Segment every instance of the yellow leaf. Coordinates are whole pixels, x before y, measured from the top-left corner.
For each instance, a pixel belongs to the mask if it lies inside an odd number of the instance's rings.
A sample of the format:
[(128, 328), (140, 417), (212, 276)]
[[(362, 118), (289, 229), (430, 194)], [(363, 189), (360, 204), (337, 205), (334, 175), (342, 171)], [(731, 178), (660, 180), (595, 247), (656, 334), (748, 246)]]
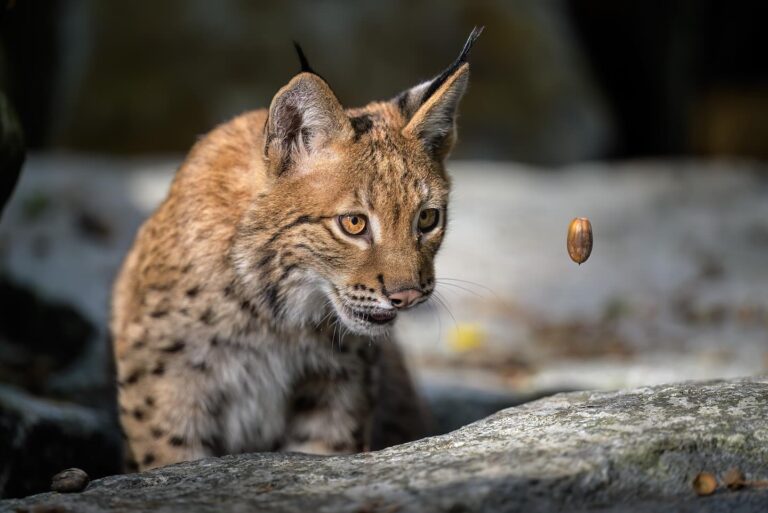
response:
[(486, 335), (484, 329), (479, 324), (473, 323), (459, 323), (455, 330), (450, 333), (449, 338), (449, 347), (456, 352), (464, 352), (480, 348), (484, 345)]

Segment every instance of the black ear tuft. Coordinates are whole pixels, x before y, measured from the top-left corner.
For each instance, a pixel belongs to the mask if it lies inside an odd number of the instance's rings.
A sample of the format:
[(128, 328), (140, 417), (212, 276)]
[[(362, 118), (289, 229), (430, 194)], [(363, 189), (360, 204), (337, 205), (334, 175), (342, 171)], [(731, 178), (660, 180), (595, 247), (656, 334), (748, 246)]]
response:
[(430, 80), (417, 85), (403, 92), (393, 100), (406, 120), (410, 119), (420, 107), (428, 101), (441, 87), (448, 80), (467, 62), (469, 54), (474, 44), (484, 30), (484, 27), (475, 27), (470, 34), (457, 58), (442, 72), (437, 76)]
[(296, 50), (300, 63), (300, 72), (307, 72), (312, 73), (319, 76), (312, 68), (309, 63), (303, 50), (300, 45), (297, 41), (293, 41), (294, 46)]
[(483, 31), (483, 27), (475, 27), (470, 34), (459, 55), (443, 72), (433, 79), (422, 83), (403, 92), (393, 100), (406, 121), (406, 125), (403, 129), (402, 134), (419, 139), (435, 160), (444, 160), (452, 148), (456, 138), (455, 117), (460, 100), (467, 87), (469, 71), (468, 55), (477, 39)]
[(466, 62), (468, 56), (474, 44), (484, 30), (484, 26), (479, 27), (475, 26), (469, 36), (457, 60), (458, 63)]
[(462, 64), (466, 62), (470, 52), (474, 44), (484, 30), (484, 26), (479, 27), (475, 26), (471, 32), (460, 53), (456, 60), (437, 77), (433, 80), (421, 98), (422, 103), (429, 99), (432, 95)]

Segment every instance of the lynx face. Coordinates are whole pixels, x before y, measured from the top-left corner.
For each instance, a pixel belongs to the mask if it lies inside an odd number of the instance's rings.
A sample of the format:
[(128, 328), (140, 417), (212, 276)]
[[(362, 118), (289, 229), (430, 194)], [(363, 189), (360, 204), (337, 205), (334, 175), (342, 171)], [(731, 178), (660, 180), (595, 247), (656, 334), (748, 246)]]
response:
[(383, 335), (400, 311), (426, 301), (434, 289), (434, 257), (440, 246), (446, 227), (449, 187), (443, 164), (455, 140), (455, 113), (467, 83), (469, 67), (465, 59), (475, 37), (473, 33), (459, 58), (441, 75), (400, 94), (393, 101), (373, 103), (361, 109), (344, 110), (325, 81), (309, 70), (299, 74), (277, 93), (271, 104), (265, 130), (264, 155), (269, 171), (268, 191), (256, 200), (238, 229), (232, 256), (241, 281), (274, 317), (287, 325), (317, 324), (327, 319), (341, 321), (346, 329), (363, 335)]
[[(387, 140), (389, 127), (376, 128), (343, 150), (330, 150), (320, 159), (308, 159), (304, 164), (307, 168), (305, 173), (277, 182), (272, 192), (283, 199), (283, 211), (289, 204), (296, 208), (285, 224), (298, 223), (291, 232), (280, 236), (281, 243), (278, 259), (284, 261), (283, 272), (294, 264), (295, 280), (293, 290), (294, 301), (287, 299), (292, 291), (285, 291), (287, 301), (295, 303), (297, 293), (309, 296), (321, 306), (329, 304), (347, 329), (364, 334), (379, 334), (391, 325), (399, 309), (409, 308), (427, 299), (434, 286), (433, 260), (444, 234), (449, 185), (440, 167), (433, 164), (419, 148), (411, 147), (405, 139)], [(312, 287), (323, 296), (307, 293)]]

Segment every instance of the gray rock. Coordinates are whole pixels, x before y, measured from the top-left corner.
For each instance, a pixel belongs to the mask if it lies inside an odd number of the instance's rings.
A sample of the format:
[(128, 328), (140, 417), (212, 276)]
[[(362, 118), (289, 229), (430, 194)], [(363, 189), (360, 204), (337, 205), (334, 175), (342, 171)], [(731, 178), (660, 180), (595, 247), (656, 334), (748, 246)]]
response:
[(712, 496), (699, 499), (692, 491), (691, 480), (703, 469), (719, 475), (736, 465), (751, 479), (765, 478), (768, 473), (768, 377), (669, 385), (608, 393), (579, 392), (557, 395), (503, 411), (447, 435), (429, 438), (377, 452), (343, 457), (318, 457), (294, 454), (251, 454), (179, 464), (140, 474), (109, 477), (95, 482), (79, 496), (48, 494), (0, 503), (2, 512), (47, 505), (78, 512), (127, 511), (243, 512), (250, 511), (365, 512), (576, 511), (766, 511), (768, 490), (719, 491)]
[(50, 394), (49, 379), (50, 375), (71, 365), (81, 357), (96, 334), (96, 327), (73, 307), (65, 302), (50, 300), (33, 288), (18, 282), (0, 271), (0, 311), (4, 312), (0, 320), (0, 377), (3, 382), (21, 387), (35, 394)]
[(91, 476), (100, 477), (120, 472), (122, 467), (122, 446), (115, 420), (107, 412), (79, 405), (35, 397), (13, 387), (0, 384), (0, 497), (19, 497), (51, 489), (52, 476), (69, 467), (77, 467), (84, 470)]

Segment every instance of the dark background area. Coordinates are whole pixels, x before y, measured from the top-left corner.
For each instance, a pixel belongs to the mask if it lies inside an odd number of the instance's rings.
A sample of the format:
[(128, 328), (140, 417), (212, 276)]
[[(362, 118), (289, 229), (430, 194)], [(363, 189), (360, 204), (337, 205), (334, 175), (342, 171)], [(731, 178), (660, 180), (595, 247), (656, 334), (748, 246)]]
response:
[(415, 82), (436, 73), (451, 59), (474, 24), (486, 25), (486, 31), (473, 56), (472, 91), (462, 108), (463, 143), (458, 150), (458, 157), (508, 159), (541, 164), (563, 164), (579, 160), (684, 154), (768, 156), (768, 67), (766, 61), (768, 5), (764, 2), (700, 0), (614, 2), (609, 0), (356, 2), (354, 6), (342, 1), (258, 3), (236, 0), (213, 3), (181, 0), (117, 2), (47, 0), (9, 2), (0, 24), (3, 54), (0, 66), (4, 85), (17, 110), (30, 148), (128, 153), (185, 151), (199, 134), (243, 110), (266, 106), (274, 93), (298, 67), (290, 41), (297, 38), (348, 107), (391, 96)]

